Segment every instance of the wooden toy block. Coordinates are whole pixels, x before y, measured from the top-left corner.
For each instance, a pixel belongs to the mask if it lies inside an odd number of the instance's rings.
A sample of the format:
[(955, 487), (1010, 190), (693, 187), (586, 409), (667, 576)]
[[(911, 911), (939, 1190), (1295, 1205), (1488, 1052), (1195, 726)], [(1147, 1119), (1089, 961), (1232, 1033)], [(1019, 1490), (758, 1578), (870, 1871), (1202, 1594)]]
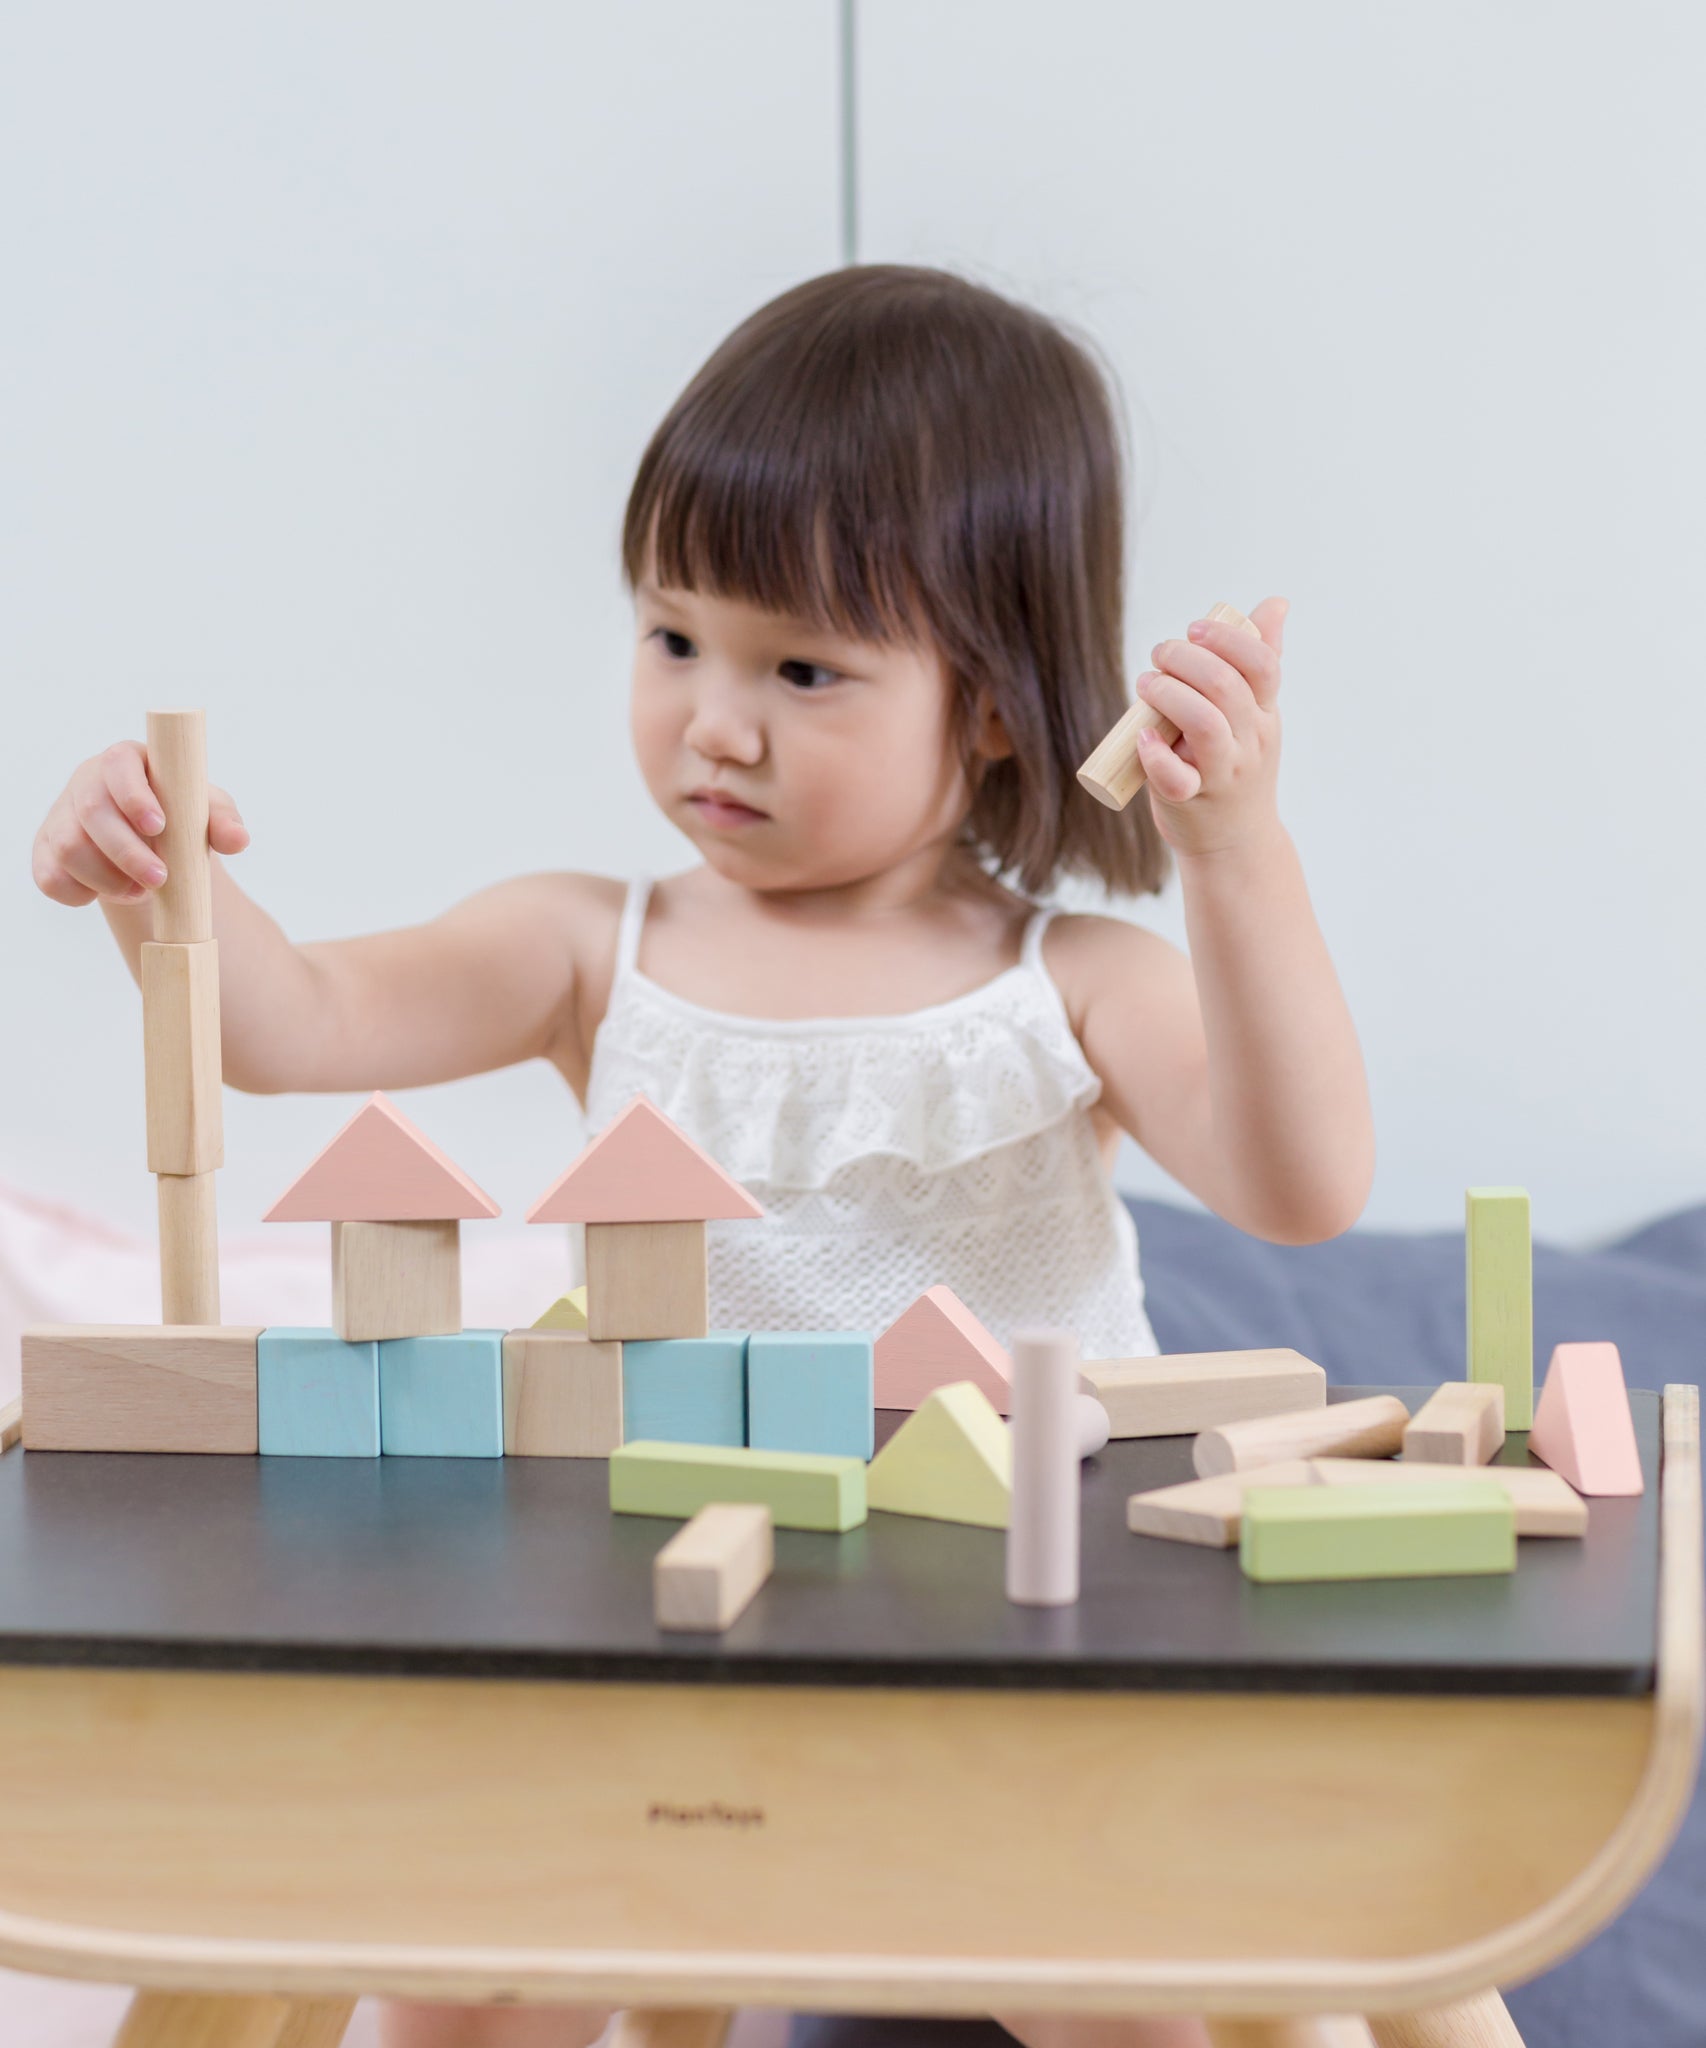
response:
[(1240, 1542), (1241, 1565), (1246, 1577), (1265, 1582), (1431, 1577), (1512, 1572), (1516, 1563), (1516, 1534), (1511, 1500), (1499, 1489), (1452, 1476), (1429, 1485), (1341, 1487), (1250, 1488), (1245, 1497)]
[(745, 1332), (720, 1331), (699, 1337), (625, 1342), (621, 1345), (624, 1431), (628, 1439), (740, 1447), (748, 1442), (747, 1358), (748, 1340)]
[(391, 1222), (491, 1218), (500, 1213), (496, 1204), (381, 1092), (374, 1093), (264, 1215), (268, 1221)]
[(1080, 1365), (1075, 1337), (1065, 1330), (1039, 1329), (1016, 1333), (1012, 1356), (1012, 1504), (1006, 1544), (1005, 1594), (1011, 1603), (1042, 1606), (1071, 1605), (1078, 1599), (1080, 1550), (1080, 1484), (1076, 1408)]
[(1583, 1494), (1591, 1496), (1633, 1496), (1644, 1492), (1644, 1479), (1618, 1348), (1610, 1342), (1561, 1343), (1553, 1351), (1528, 1442), (1528, 1449)]
[(333, 1324), (338, 1335), (347, 1341), (453, 1334), (461, 1329), (459, 1221), (339, 1222), (332, 1223)]
[[(1138, 751), (1138, 734), (1147, 727), (1157, 730), (1168, 746), (1180, 739), (1180, 729), (1162, 713), (1140, 698), (1132, 704), (1083, 763), (1076, 776), (1081, 786), (1104, 805), (1117, 811), (1124, 810), (1147, 779)], [(1229, 604), (1217, 601), (1203, 616), (1212, 621), (1221, 621), (1259, 637), (1259, 628)]]
[(258, 1447), (262, 1455), (377, 1458), (381, 1451), (379, 1353), (375, 1342), (345, 1342), (330, 1328), (269, 1328), (261, 1331), (257, 1346)]
[(1381, 1395), (1304, 1412), (1256, 1418), (1219, 1425), (1201, 1432), (1193, 1447), (1193, 1464), (1198, 1476), (1207, 1477), (1285, 1460), (1323, 1456), (1390, 1458), (1399, 1450), (1409, 1415), (1404, 1403), (1395, 1396)]
[(141, 947), (140, 972), (144, 1025), (147, 1156), (150, 1171), (183, 1176), (209, 1172), (223, 1163), (218, 948), (213, 940), (190, 945), (145, 942)]
[(1528, 1430), (1533, 1414), (1532, 1256), (1529, 1196), (1521, 1188), (1471, 1188), (1466, 1191), (1466, 1230), (1467, 1378), (1473, 1382), (1499, 1382), (1505, 1389), (1505, 1428)]
[(643, 1094), (637, 1094), (615, 1115), (527, 1213), (532, 1223), (662, 1223), (762, 1217), (762, 1207)]
[(706, 1231), (703, 1221), (633, 1223), (588, 1223), (585, 1232), (588, 1333), (593, 1339), (652, 1339), (704, 1337), (708, 1331), (708, 1280)]
[[(1588, 1529), (1588, 1505), (1559, 1474), (1539, 1466), (1491, 1464), (1450, 1469), (1451, 1480), (1485, 1481), (1500, 1488), (1512, 1502), (1518, 1537), (1582, 1537)], [(1432, 1484), (1444, 1476), (1440, 1467), (1397, 1460), (1327, 1458), (1309, 1461), (1317, 1482), (1332, 1485), (1366, 1485), (1371, 1483)], [(1261, 1468), (1249, 1476), (1260, 1481), (1270, 1468)]]
[(1081, 1391), (1077, 1395), (1076, 1406), (1079, 1456), (1081, 1460), (1095, 1455), (1107, 1446), (1111, 1435), (1110, 1421), (1106, 1408), (1095, 1395)]
[(593, 1342), (581, 1332), (535, 1326), (505, 1334), (502, 1359), (504, 1451), (506, 1455), (566, 1457), (607, 1457), (623, 1440), (623, 1345), (611, 1342)]
[(1081, 1368), (1082, 1383), (1107, 1409), (1112, 1437), (1119, 1439), (1191, 1434), (1222, 1423), (1325, 1408), (1327, 1379), (1323, 1369), (1290, 1348), (1086, 1361)]
[(1000, 1415), (1009, 1414), (1011, 1400), (1009, 1356), (972, 1312), (943, 1284), (928, 1289), (876, 1338), (874, 1350), (874, 1405), (887, 1409), (915, 1409), (939, 1386), (969, 1380), (980, 1387)]
[(168, 873), (153, 902), (153, 937), (157, 942), (195, 944), (212, 940), (211, 875), (207, 837), (209, 809), (204, 712), (196, 708), (148, 712), (146, 734), (149, 779), (160, 802), (165, 829), (151, 842)]
[(215, 1174), (211, 1172), (188, 1176), (156, 1175), (163, 1323), (175, 1326), (198, 1325), (218, 1326), (220, 1309), (216, 1191)]
[(714, 1502), (700, 1509), (660, 1550), (654, 1562), (655, 1621), (659, 1629), (720, 1632), (730, 1627), (769, 1578), (774, 1562), (773, 1522), (767, 1506), (748, 1502)]
[(25, 1329), (21, 1342), (24, 1446), (29, 1450), (247, 1454), (257, 1451), (257, 1327), (36, 1325)]
[(1131, 1532), (1218, 1548), (1230, 1548), (1239, 1541), (1244, 1496), (1252, 1485), (1279, 1487), (1315, 1484), (1315, 1471), (1309, 1461), (1299, 1459), (1265, 1466), (1248, 1472), (1232, 1472), (1151, 1490), (1127, 1498), (1127, 1525)]
[(701, 1445), (635, 1441), (621, 1446), (609, 1458), (611, 1511), (678, 1519), (691, 1516), (714, 1501), (746, 1501), (767, 1506), (776, 1526), (843, 1533), (867, 1520), (866, 1468), (861, 1459)]
[(379, 1344), (381, 1444), (385, 1456), (500, 1457), (503, 1453), (503, 1331), (488, 1329), (398, 1339)]
[(999, 1529), (1009, 1526), (1012, 1496), (1012, 1443), (1009, 1428), (977, 1385), (968, 1381), (933, 1390), (869, 1464), (866, 1495), (871, 1510)]
[(1504, 1386), (1498, 1382), (1462, 1382), (1443, 1383), (1409, 1422), (1403, 1434), (1403, 1457), (1421, 1463), (1458, 1466), (1486, 1465), (1504, 1444)]
[(0, 1407), (0, 1455), (22, 1442), (22, 1396), (16, 1396)]
[(874, 1450), (873, 1339), (868, 1332), (752, 1332), (747, 1343), (747, 1442), (755, 1448), (810, 1451), (870, 1459)]
[(556, 1300), (532, 1325), (533, 1329), (542, 1331), (551, 1330), (584, 1333), (588, 1330), (587, 1305), (587, 1287), (583, 1284)]

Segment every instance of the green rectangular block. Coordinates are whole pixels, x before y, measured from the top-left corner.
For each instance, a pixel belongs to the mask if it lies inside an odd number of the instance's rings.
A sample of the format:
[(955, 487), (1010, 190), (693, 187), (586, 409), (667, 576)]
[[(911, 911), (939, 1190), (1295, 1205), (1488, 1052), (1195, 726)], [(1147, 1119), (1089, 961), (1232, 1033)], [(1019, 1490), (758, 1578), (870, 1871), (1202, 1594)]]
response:
[(613, 1512), (683, 1518), (714, 1502), (758, 1503), (768, 1507), (776, 1526), (843, 1533), (867, 1519), (866, 1466), (860, 1458), (812, 1453), (795, 1453), (671, 1442), (637, 1441), (623, 1445), (610, 1455), (610, 1505)]
[(1533, 1414), (1532, 1252), (1529, 1195), (1523, 1189), (1487, 1187), (1466, 1190), (1467, 1377), (1472, 1381), (1501, 1383), (1505, 1390), (1505, 1422), (1508, 1430), (1529, 1430)]
[(1376, 1482), (1365, 1486), (1282, 1488), (1252, 1487), (1244, 1494), (1239, 1555), (1245, 1576), (1264, 1582), (1424, 1577), (1511, 1572), (1516, 1564), (1515, 1506), (1503, 1489), (1472, 1480), (1442, 1480), (1436, 1485), (1419, 1481), (1402, 1487)]

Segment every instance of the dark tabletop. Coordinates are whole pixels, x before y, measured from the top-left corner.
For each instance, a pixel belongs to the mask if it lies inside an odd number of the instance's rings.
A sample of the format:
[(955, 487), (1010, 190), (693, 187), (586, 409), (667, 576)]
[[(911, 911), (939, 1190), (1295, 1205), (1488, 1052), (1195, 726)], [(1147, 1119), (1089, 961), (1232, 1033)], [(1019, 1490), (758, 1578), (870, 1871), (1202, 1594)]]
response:
[[(1082, 1598), (1069, 1609), (1022, 1609), (1005, 1601), (1001, 1533), (881, 1514), (845, 1536), (778, 1530), (774, 1578), (725, 1635), (660, 1634), (652, 1623), (651, 1560), (679, 1523), (609, 1513), (603, 1460), (282, 1459), (9, 1451), (0, 1461), (0, 1662), (499, 1677), (1050, 1688), (1634, 1694), (1652, 1689), (1656, 1616), (1659, 1397), (1631, 1393), (1648, 1490), (1639, 1500), (1593, 1500), (1586, 1539), (1523, 1539), (1512, 1576), (1267, 1586), (1244, 1580), (1235, 1554), (1129, 1534), (1123, 1512), (1128, 1493), (1191, 1477), (1189, 1437), (1115, 1443), (1084, 1467)], [(1503, 1458), (1528, 1463), (1524, 1436), (1512, 1435)], [(1415, 1408), (1429, 1390), (1396, 1390)]]

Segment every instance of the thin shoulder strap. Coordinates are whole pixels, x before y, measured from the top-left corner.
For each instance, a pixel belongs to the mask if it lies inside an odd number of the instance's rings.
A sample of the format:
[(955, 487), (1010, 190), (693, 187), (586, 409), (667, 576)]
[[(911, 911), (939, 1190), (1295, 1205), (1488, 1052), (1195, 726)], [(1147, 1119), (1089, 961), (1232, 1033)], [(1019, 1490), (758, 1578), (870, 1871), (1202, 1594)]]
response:
[(1042, 945), (1045, 932), (1056, 913), (1054, 906), (1039, 906), (1034, 909), (1025, 926), (1022, 936), (1021, 965), (1048, 978), (1042, 955)]
[(620, 918), (613, 981), (619, 980), (635, 969), (640, 934), (652, 886), (651, 877), (634, 877), (630, 882)]

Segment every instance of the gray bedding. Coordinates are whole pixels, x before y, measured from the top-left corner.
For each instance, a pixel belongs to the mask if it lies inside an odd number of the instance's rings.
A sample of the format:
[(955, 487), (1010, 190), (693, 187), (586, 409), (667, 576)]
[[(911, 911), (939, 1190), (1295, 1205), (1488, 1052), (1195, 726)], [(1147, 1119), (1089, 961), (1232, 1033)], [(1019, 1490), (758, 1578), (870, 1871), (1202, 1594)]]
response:
[[(1321, 1363), (1334, 1383), (1412, 1385), (1462, 1375), (1464, 1350), (1464, 1256), (1462, 1234), (1408, 1235), (1359, 1230), (1329, 1244), (1291, 1249), (1256, 1242), (1213, 1217), (1132, 1198), (1153, 1327), (1165, 1352), (1289, 1345)], [(1706, 1804), (1698, 1784), (1690, 1812), (1666, 1862), (1624, 1914), (1584, 1948), (1530, 1984), (1504, 1988), (1508, 2005), (1528, 2048), (1706, 2048)], [(1604, 1249), (1573, 1253), (1537, 1243), (1534, 1256), (1535, 1345), (1541, 1370), (1557, 1342), (1606, 1338), (1618, 1343), (1630, 1385), (1656, 1389), (1671, 1381), (1701, 1382), (1706, 1356), (1706, 1211), (1706, 1205), (1667, 1217)], [(991, 2024), (800, 2015), (794, 2023), (792, 2048), (997, 2048), (1011, 2039)]]

